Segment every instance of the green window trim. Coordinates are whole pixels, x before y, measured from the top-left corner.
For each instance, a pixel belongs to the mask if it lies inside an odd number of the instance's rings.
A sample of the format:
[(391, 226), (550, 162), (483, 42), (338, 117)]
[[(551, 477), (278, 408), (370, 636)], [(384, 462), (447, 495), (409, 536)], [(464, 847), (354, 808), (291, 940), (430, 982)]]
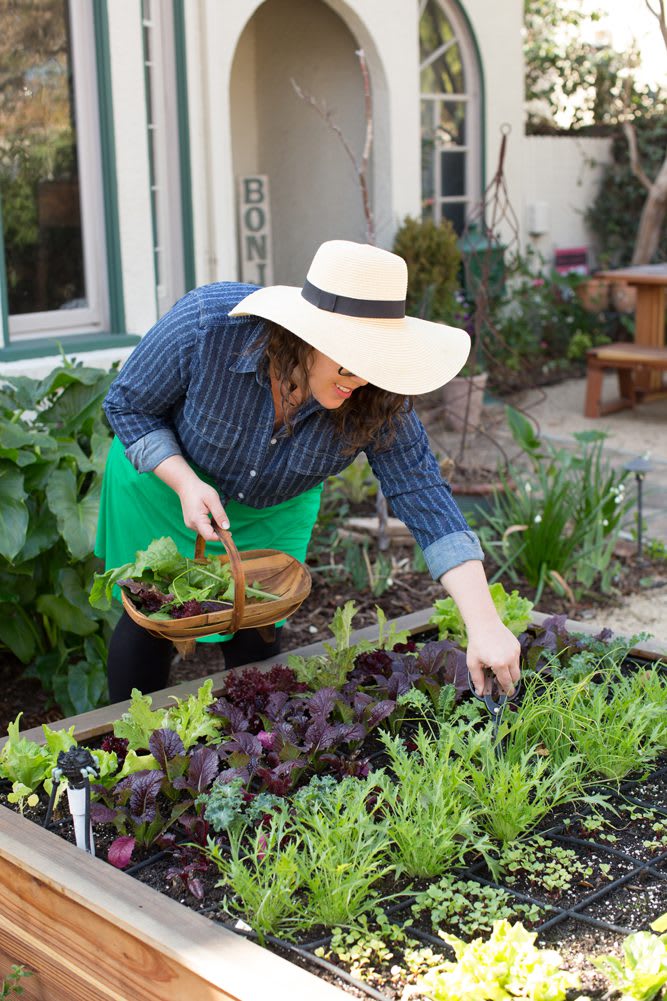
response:
[(184, 276), (186, 292), (193, 289), (196, 284), (194, 257), (194, 231), (192, 197), (192, 177), (190, 153), (190, 135), (187, 82), (186, 37), (184, 6), (184, 0), (173, 0), (174, 41), (175, 47), (178, 127), (183, 253)]
[(140, 341), (140, 336), (123, 333), (87, 333), (35, 338), (20, 338), (0, 348), (0, 363), (55, 356), (60, 356), (63, 352), (68, 356), (77, 355), (93, 351), (114, 348), (125, 348), (133, 346)]

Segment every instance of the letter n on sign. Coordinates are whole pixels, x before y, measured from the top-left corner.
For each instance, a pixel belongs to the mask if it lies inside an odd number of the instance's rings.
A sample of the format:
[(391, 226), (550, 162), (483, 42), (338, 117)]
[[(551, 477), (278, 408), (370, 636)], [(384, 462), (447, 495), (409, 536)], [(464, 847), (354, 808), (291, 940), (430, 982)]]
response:
[(256, 175), (239, 178), (239, 192), (241, 281), (265, 286), (273, 284), (273, 271), (270, 218), (269, 183), (267, 175)]

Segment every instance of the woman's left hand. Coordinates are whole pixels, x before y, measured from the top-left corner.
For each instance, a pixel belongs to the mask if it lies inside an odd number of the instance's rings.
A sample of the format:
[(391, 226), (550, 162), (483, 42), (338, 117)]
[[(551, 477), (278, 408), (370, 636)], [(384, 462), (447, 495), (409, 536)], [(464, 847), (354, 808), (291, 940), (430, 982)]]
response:
[(490, 670), (496, 677), (500, 686), (508, 695), (512, 694), (520, 678), (520, 644), (511, 631), (504, 625), (500, 619), (496, 617), (495, 621), (486, 621), (472, 630), (468, 629), (467, 666), (477, 694), (484, 694), (489, 680), (485, 675), (485, 669)]

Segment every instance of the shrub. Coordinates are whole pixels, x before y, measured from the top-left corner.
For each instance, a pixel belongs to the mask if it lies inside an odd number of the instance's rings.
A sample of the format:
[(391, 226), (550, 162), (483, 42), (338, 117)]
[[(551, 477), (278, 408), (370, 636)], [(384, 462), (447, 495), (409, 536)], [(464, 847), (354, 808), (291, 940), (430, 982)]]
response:
[(113, 611), (102, 612), (89, 607), (88, 593), (97, 562), (93, 554), (102, 476), (111, 435), (103, 419), (101, 403), (115, 374), (66, 362), (41, 381), (24, 377), (4, 378), (0, 390), (0, 510), (4, 529), (0, 535), (0, 646), (15, 655), (56, 699), (65, 713), (81, 713), (96, 706), (105, 695), (105, 667), (107, 640), (118, 613)]
[(408, 268), (408, 286), (407, 313), (435, 321), (447, 322), (451, 319), (456, 307), (454, 295), (458, 287), (458, 278), (461, 256), (457, 243), (457, 235), (448, 219), (436, 224), (431, 220), (421, 221), (407, 216), (396, 234), (393, 251), (405, 260)]

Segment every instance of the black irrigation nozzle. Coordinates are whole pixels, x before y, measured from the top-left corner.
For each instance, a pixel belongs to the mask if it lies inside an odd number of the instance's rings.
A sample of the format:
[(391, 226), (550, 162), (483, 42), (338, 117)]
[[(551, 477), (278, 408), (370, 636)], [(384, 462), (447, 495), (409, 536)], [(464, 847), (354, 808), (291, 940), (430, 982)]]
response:
[(65, 777), (72, 788), (83, 788), (90, 778), (98, 776), (98, 767), (94, 757), (87, 747), (75, 746), (66, 751), (62, 751), (58, 754), (57, 767), (53, 772), (60, 772), (60, 777)]

